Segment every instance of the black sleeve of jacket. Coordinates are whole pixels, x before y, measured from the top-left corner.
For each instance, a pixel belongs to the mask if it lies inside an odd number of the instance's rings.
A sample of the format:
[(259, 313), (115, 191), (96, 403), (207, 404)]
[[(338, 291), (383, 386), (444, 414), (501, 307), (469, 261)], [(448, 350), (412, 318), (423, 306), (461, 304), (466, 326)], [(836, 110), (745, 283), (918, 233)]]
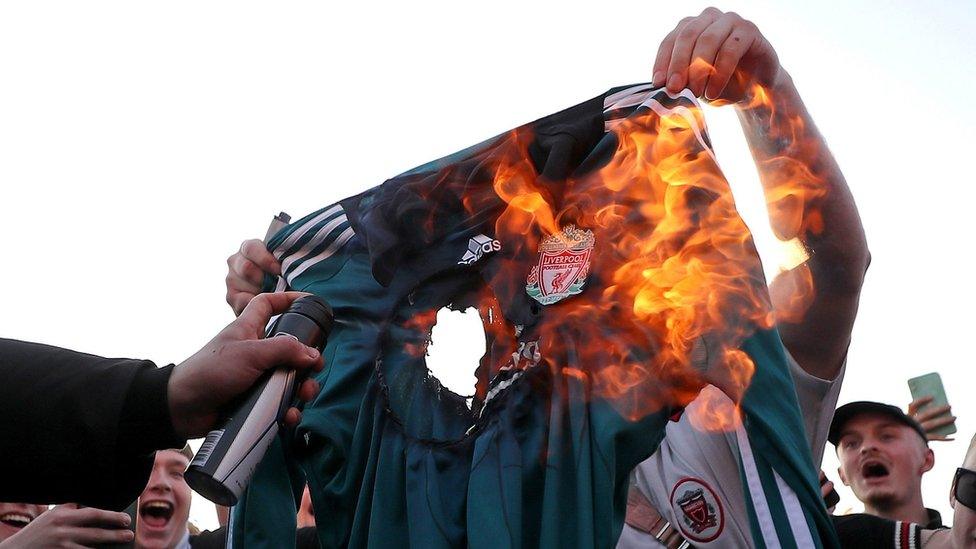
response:
[(921, 545), (921, 531), (919, 525), (912, 523), (898, 522), (862, 513), (846, 515), (831, 515), (842, 548), (913, 549), (919, 549)]
[(0, 501), (45, 503), (70, 502), (107, 509), (121, 510), (139, 495), (147, 482), (155, 449), (182, 447), (185, 442), (174, 434), (169, 414), (166, 387), (173, 367), (158, 368), (150, 361), (105, 358), (40, 344), (0, 339), (0, 414), (3, 424), (0, 440)]

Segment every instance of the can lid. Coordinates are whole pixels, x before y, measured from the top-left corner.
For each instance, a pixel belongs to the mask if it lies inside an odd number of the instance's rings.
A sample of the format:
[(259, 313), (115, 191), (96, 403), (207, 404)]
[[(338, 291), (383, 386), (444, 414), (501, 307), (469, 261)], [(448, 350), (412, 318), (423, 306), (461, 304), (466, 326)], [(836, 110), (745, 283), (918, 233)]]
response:
[(239, 496), (231, 488), (215, 478), (202, 467), (195, 465), (190, 465), (186, 470), (184, 474), (187, 484), (195, 491), (210, 501), (219, 505), (228, 506), (232, 506), (238, 504)]
[(295, 300), (288, 309), (288, 313), (298, 313), (308, 317), (314, 321), (327, 333), (331, 330), (334, 319), (332, 308), (324, 299), (314, 295), (306, 295)]

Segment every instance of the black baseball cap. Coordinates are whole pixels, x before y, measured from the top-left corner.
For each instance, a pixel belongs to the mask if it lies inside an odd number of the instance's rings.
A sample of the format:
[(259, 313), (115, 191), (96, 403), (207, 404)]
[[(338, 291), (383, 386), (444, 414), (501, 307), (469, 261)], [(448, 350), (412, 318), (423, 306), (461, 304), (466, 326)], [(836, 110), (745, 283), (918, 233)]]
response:
[(919, 423), (896, 406), (879, 402), (867, 401), (857, 401), (843, 405), (835, 411), (828, 433), (827, 441), (837, 446), (842, 430), (846, 423), (856, 416), (868, 413), (874, 413), (884, 415), (916, 431), (926, 444), (928, 444), (926, 433)]

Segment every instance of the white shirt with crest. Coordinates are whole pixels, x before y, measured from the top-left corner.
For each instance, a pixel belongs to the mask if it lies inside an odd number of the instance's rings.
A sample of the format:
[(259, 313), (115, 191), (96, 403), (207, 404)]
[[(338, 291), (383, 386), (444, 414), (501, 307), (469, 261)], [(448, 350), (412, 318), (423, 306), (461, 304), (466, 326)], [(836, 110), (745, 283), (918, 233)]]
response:
[[(738, 446), (735, 432), (702, 432), (692, 426), (688, 416), (705, 400), (700, 397), (691, 403), (678, 421), (668, 422), (665, 438), (656, 453), (635, 469), (636, 485), (659, 513), (675, 527), (695, 547), (751, 547), (753, 542), (740, 474)], [(814, 462), (819, 467), (823, 454), (830, 422), (835, 409), (846, 365), (834, 380), (824, 380), (807, 374), (787, 352), (789, 364)], [(616, 548), (621, 549), (663, 546), (649, 535), (626, 525)], [(712, 393), (706, 397), (728, 399), (717, 387), (709, 385), (702, 391)]]

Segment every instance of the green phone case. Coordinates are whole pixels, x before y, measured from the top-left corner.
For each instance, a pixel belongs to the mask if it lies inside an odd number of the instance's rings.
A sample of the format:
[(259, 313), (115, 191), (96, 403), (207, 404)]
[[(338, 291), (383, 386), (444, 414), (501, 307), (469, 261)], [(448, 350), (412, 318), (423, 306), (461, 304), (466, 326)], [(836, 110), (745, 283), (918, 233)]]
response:
[[(913, 399), (917, 399), (925, 396), (932, 396), (933, 400), (928, 404), (919, 409), (920, 411), (930, 407), (938, 407), (948, 404), (946, 393), (940, 376), (937, 372), (932, 372), (924, 375), (909, 379), (908, 384)], [(957, 429), (955, 423), (953, 423), (931, 431), (932, 433), (942, 435), (948, 435), (956, 433)]]

